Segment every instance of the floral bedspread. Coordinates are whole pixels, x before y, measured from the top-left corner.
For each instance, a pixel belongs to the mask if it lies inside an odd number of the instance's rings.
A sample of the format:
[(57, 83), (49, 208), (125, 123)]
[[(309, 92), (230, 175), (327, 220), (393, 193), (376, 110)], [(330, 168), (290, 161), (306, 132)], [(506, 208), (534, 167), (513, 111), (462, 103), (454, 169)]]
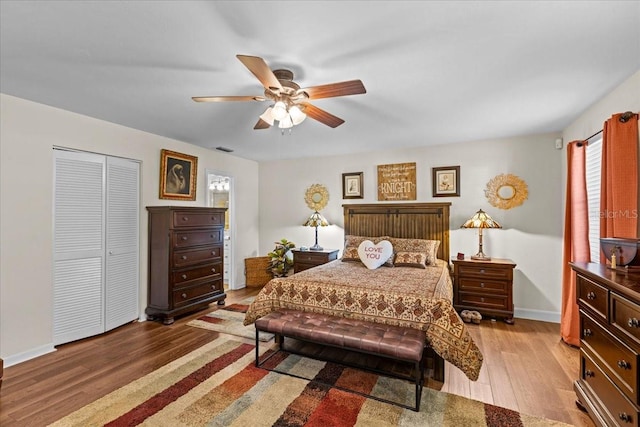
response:
[(321, 313), (419, 329), (424, 331), (431, 347), (443, 358), (459, 368), (473, 381), (477, 380), (482, 364), (483, 356), (468, 332), (465, 325), (453, 307), (452, 284), (446, 262), (439, 259), (437, 265), (424, 269), (405, 267), (381, 267), (371, 271), (360, 263), (337, 260), (287, 277), (273, 279), (265, 285), (250, 306), (245, 317), (244, 324), (249, 325), (262, 316), (282, 308)]

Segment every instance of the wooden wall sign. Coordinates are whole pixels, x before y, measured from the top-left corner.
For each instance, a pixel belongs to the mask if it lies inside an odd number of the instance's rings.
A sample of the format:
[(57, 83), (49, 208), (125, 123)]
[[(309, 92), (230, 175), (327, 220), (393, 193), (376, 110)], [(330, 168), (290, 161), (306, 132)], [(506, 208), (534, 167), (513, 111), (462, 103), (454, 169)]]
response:
[(381, 165), (377, 165), (378, 173), (378, 201), (416, 200), (416, 162), (408, 163)]

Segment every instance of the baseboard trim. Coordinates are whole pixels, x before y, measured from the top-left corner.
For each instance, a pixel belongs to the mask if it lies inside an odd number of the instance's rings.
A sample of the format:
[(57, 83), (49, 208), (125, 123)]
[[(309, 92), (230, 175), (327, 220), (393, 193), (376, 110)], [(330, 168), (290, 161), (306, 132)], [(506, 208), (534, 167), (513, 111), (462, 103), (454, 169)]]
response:
[(542, 321), (556, 323), (560, 323), (560, 313), (556, 312), (547, 311), (531, 309), (527, 309), (515, 308), (514, 317), (524, 319)]
[(55, 348), (52, 343), (38, 347), (34, 348), (25, 352), (20, 353), (4, 357), (4, 369), (14, 365), (30, 360), (43, 355), (56, 351), (56, 348)]

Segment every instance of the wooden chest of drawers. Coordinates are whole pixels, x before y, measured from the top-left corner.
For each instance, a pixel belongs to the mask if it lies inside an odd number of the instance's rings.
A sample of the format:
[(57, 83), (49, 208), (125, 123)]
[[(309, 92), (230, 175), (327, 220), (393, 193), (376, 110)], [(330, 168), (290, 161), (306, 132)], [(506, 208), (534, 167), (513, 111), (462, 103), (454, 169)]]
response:
[(452, 260), (454, 267), (454, 307), (458, 310), (474, 310), (486, 315), (502, 317), (506, 323), (512, 324), (514, 310), (513, 301), (513, 270), (516, 265), (512, 260), (492, 258), (488, 261), (480, 261), (468, 259), (460, 260), (456, 259)]
[(639, 426), (640, 408), (639, 382), (640, 338), (640, 274), (612, 270), (601, 264), (585, 263), (572, 263), (571, 265), (576, 274), (576, 295), (580, 313), (581, 361), (580, 378), (574, 383), (579, 405), (586, 409), (597, 426)]
[(223, 244), (225, 208), (177, 207), (163, 206), (161, 207), (147, 207), (149, 214), (149, 237), (148, 305), (146, 309), (147, 317), (151, 320), (159, 318), (166, 324), (172, 324), (175, 316), (203, 308), (215, 301), (223, 305), (226, 297), (223, 285), (223, 266), (224, 248)]
[(294, 265), (294, 273), (306, 270), (313, 267), (327, 263), (336, 259), (338, 254), (339, 250), (335, 249), (326, 249), (318, 251), (313, 251), (309, 250), (303, 251), (292, 249)]

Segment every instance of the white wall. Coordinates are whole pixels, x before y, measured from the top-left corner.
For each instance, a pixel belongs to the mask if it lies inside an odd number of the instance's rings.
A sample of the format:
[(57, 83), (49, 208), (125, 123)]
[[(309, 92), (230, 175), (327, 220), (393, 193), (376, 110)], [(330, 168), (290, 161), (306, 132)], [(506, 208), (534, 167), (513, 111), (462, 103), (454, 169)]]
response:
[[(312, 184), (317, 183), (327, 186), (331, 199), (322, 213), (334, 225), (319, 229), (319, 243), (326, 248), (343, 248), (343, 218), (342, 203), (377, 203), (377, 164), (417, 162), (417, 202), (448, 201), (452, 203), (451, 216), (451, 253), (463, 252), (468, 255), (476, 253), (478, 248), (477, 231), (459, 229), (460, 225), (480, 208), (486, 211), (505, 228), (498, 230), (489, 230), (484, 233), (484, 250), (490, 256), (511, 259), (517, 263), (514, 281), (514, 300), (516, 317), (555, 321), (559, 319), (561, 293), (560, 289), (562, 228), (562, 194), (561, 167), (563, 152), (555, 148), (555, 140), (560, 134), (549, 134), (507, 139), (377, 152), (346, 156), (260, 163), (260, 194), (269, 194), (269, 203), (260, 204), (260, 252), (265, 255), (273, 246), (273, 242), (282, 238), (290, 239), (299, 246), (311, 246), (314, 241), (314, 229), (300, 226), (311, 213), (304, 201), (305, 190)], [(528, 185), (529, 197), (522, 206), (509, 210), (501, 210), (490, 205), (484, 195), (487, 182), (497, 174), (511, 173), (523, 179)], [(432, 198), (431, 167), (459, 165), (461, 170), (461, 197)], [(364, 200), (342, 200), (342, 172), (364, 172)]]
[[(141, 161), (140, 284), (140, 314), (143, 315), (147, 299), (147, 215), (145, 207), (151, 205), (168, 205), (205, 206), (205, 169), (222, 171), (235, 178), (237, 210), (235, 214), (238, 230), (242, 230), (235, 243), (235, 275), (242, 282), (244, 275), (243, 258), (256, 254), (258, 245), (258, 201), (257, 194), (258, 164), (222, 153), (17, 98), (0, 93), (0, 250), (0, 355), (8, 366), (52, 350), (52, 237), (53, 163), (52, 146), (58, 146), (129, 158)], [(197, 156), (198, 161), (197, 197), (195, 203), (158, 199), (160, 152), (162, 148)]]

